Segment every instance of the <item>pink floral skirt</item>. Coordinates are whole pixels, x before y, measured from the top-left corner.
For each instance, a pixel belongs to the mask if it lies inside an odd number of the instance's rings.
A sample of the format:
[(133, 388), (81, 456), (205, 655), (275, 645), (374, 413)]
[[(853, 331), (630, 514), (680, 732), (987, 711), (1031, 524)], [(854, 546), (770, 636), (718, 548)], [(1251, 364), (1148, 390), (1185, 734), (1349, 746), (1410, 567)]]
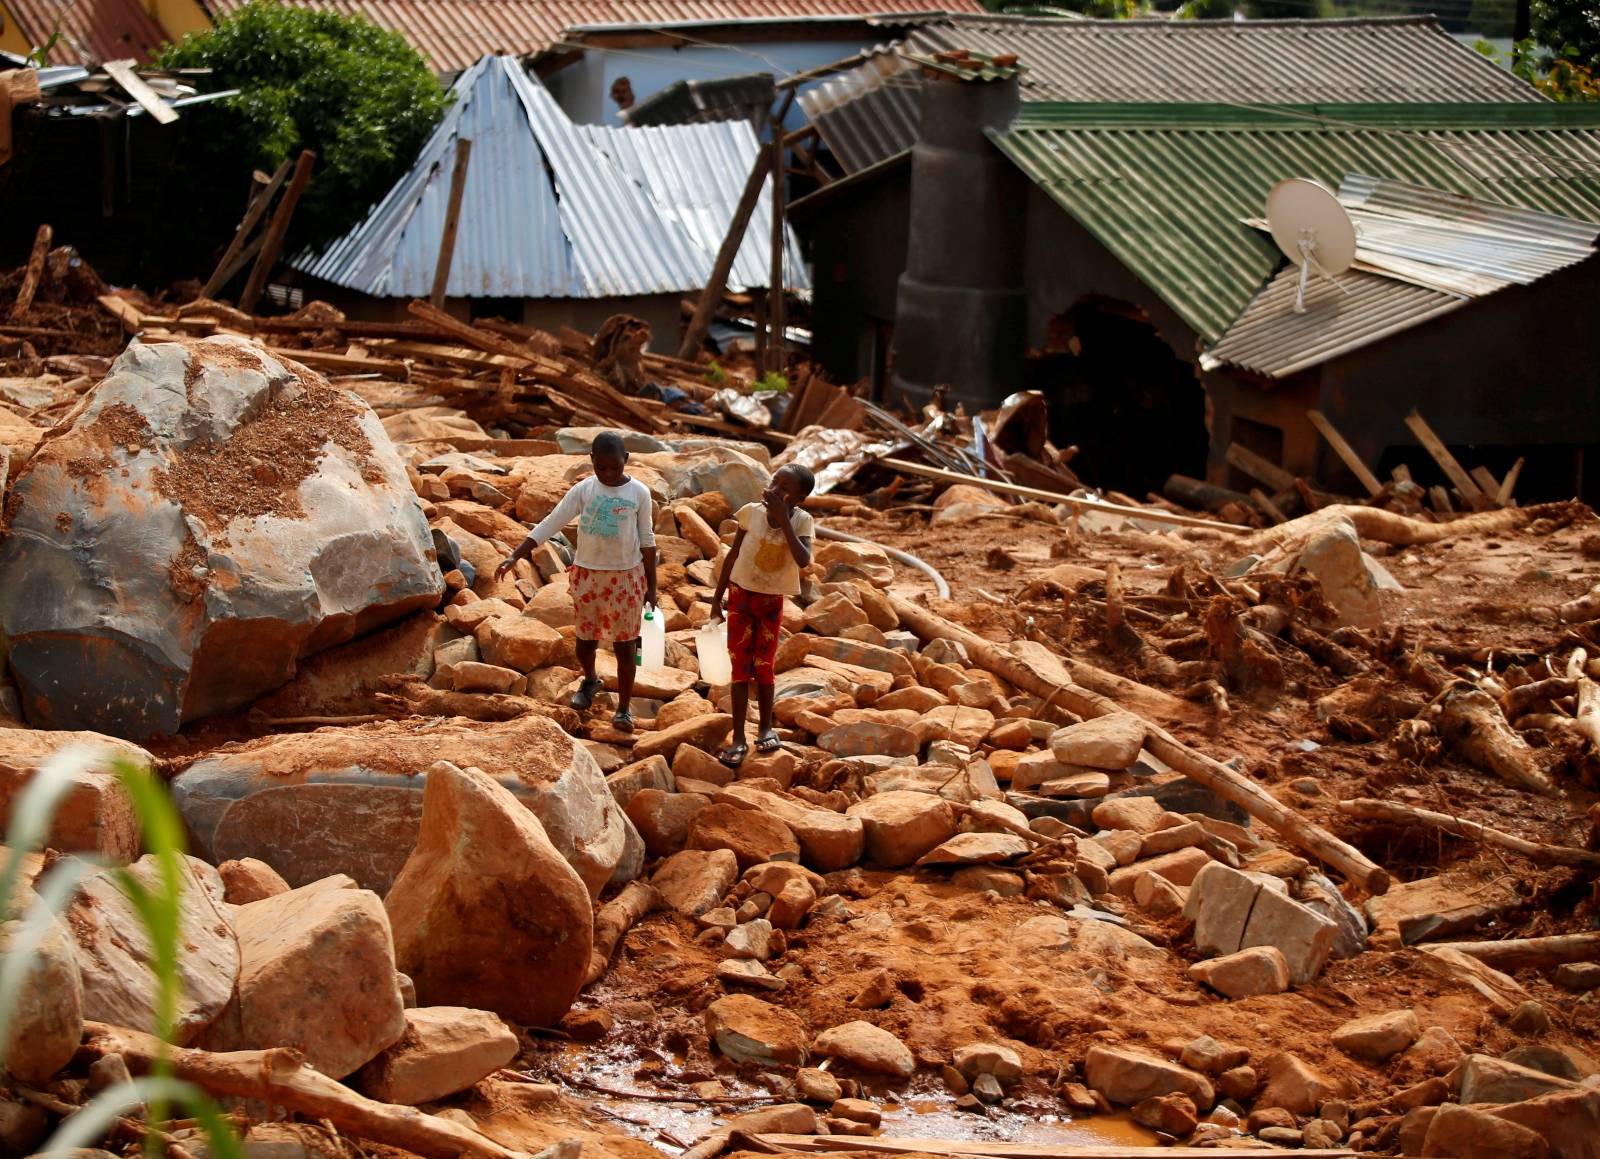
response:
[(607, 643), (632, 640), (640, 637), (643, 606), (647, 587), (643, 562), (628, 570), (593, 570), (575, 565), (568, 570), (569, 590), (574, 604), (577, 639)]

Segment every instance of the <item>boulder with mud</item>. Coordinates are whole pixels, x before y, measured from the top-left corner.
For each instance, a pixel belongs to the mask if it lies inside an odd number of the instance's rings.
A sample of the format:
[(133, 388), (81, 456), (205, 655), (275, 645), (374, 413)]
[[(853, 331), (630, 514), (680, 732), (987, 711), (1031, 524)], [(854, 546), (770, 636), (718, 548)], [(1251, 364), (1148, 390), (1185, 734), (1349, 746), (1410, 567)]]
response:
[(394, 447), (368, 405), (314, 373), (237, 339), (215, 338), (196, 342), (132, 343), (63, 434), (43, 442), (12, 489), (0, 544), (0, 622), (26, 718), (37, 727), (92, 729), (132, 739), (174, 732), (186, 721), (238, 708), (294, 677), (298, 660), (437, 601), (443, 589), (425, 519)]
[(215, 862), (252, 857), (270, 865), (295, 887), (338, 873), (346, 873), (366, 888), (386, 894), (417, 841), (427, 769), (436, 761), (483, 769), (511, 791), (539, 818), (550, 841), (573, 866), (593, 897), (611, 879), (626, 850), (624, 818), (590, 752), (545, 717), (526, 716), (506, 722), (473, 722), (462, 719), (383, 722), (354, 728), (270, 737), (227, 748), (197, 761), (173, 780), (172, 789), (197, 853)]

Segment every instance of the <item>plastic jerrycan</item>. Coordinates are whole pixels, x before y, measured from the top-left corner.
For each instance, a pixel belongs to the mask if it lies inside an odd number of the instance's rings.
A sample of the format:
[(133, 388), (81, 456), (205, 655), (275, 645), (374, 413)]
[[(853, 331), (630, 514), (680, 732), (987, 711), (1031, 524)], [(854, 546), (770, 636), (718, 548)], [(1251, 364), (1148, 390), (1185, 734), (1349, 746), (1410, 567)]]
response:
[(664, 622), (665, 618), (655, 606), (649, 606), (644, 612), (641, 629), (641, 654), (639, 666), (642, 670), (649, 671), (664, 667), (666, 632)]
[(707, 684), (714, 687), (731, 684), (732, 678), (731, 660), (728, 649), (727, 626), (724, 620), (710, 621), (696, 633), (695, 642), (701, 678)]

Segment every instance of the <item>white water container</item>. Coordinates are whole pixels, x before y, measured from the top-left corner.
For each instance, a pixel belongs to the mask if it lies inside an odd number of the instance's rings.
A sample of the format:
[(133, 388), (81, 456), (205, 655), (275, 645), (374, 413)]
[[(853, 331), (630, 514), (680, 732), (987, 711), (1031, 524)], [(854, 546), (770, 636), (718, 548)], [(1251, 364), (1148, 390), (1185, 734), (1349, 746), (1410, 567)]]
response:
[(701, 678), (707, 684), (714, 687), (731, 684), (732, 670), (728, 646), (726, 621), (716, 620), (707, 623), (696, 633), (695, 642)]
[(657, 607), (650, 606), (645, 609), (641, 627), (641, 649), (640, 670), (645, 671), (653, 671), (664, 666), (666, 634), (664, 617)]

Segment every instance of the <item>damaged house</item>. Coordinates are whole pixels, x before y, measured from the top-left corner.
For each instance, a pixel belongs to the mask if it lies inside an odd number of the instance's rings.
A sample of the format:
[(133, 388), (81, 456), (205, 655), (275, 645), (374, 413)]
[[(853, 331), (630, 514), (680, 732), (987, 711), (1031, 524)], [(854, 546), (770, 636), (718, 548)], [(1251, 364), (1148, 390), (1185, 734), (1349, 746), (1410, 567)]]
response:
[[(970, 407), (991, 405), (1022, 386), (1046, 392), (1058, 445), (1078, 444), (1086, 475), (1137, 493), (1158, 488), (1171, 470), (1230, 482), (1229, 445), (1236, 443), (1289, 473), (1339, 481), (1343, 467), (1306, 417), (1314, 409), (1330, 418), (1369, 467), (1414, 441), (1403, 420), (1413, 406), (1438, 417), (1439, 436), (1501, 470), (1522, 447), (1565, 447), (1540, 457), (1554, 487), (1571, 486), (1587, 445), (1600, 443), (1600, 338), (1590, 323), (1600, 267), (1591, 257), (1600, 214), (1600, 114), (1591, 106), (1552, 104), (1424, 19), (1207, 23), (1056, 21), (961, 17), (917, 30), (897, 58), (880, 58), (805, 95), (802, 102), (845, 175), (790, 208), (814, 247), (816, 356), (836, 375), (924, 399), (941, 384)], [(1305, 314), (1293, 313), (1295, 274), (1259, 222), (1271, 186), (1289, 177), (1309, 177), (1336, 191), (1361, 232), (1356, 267), (1333, 282), (1313, 277)]]

